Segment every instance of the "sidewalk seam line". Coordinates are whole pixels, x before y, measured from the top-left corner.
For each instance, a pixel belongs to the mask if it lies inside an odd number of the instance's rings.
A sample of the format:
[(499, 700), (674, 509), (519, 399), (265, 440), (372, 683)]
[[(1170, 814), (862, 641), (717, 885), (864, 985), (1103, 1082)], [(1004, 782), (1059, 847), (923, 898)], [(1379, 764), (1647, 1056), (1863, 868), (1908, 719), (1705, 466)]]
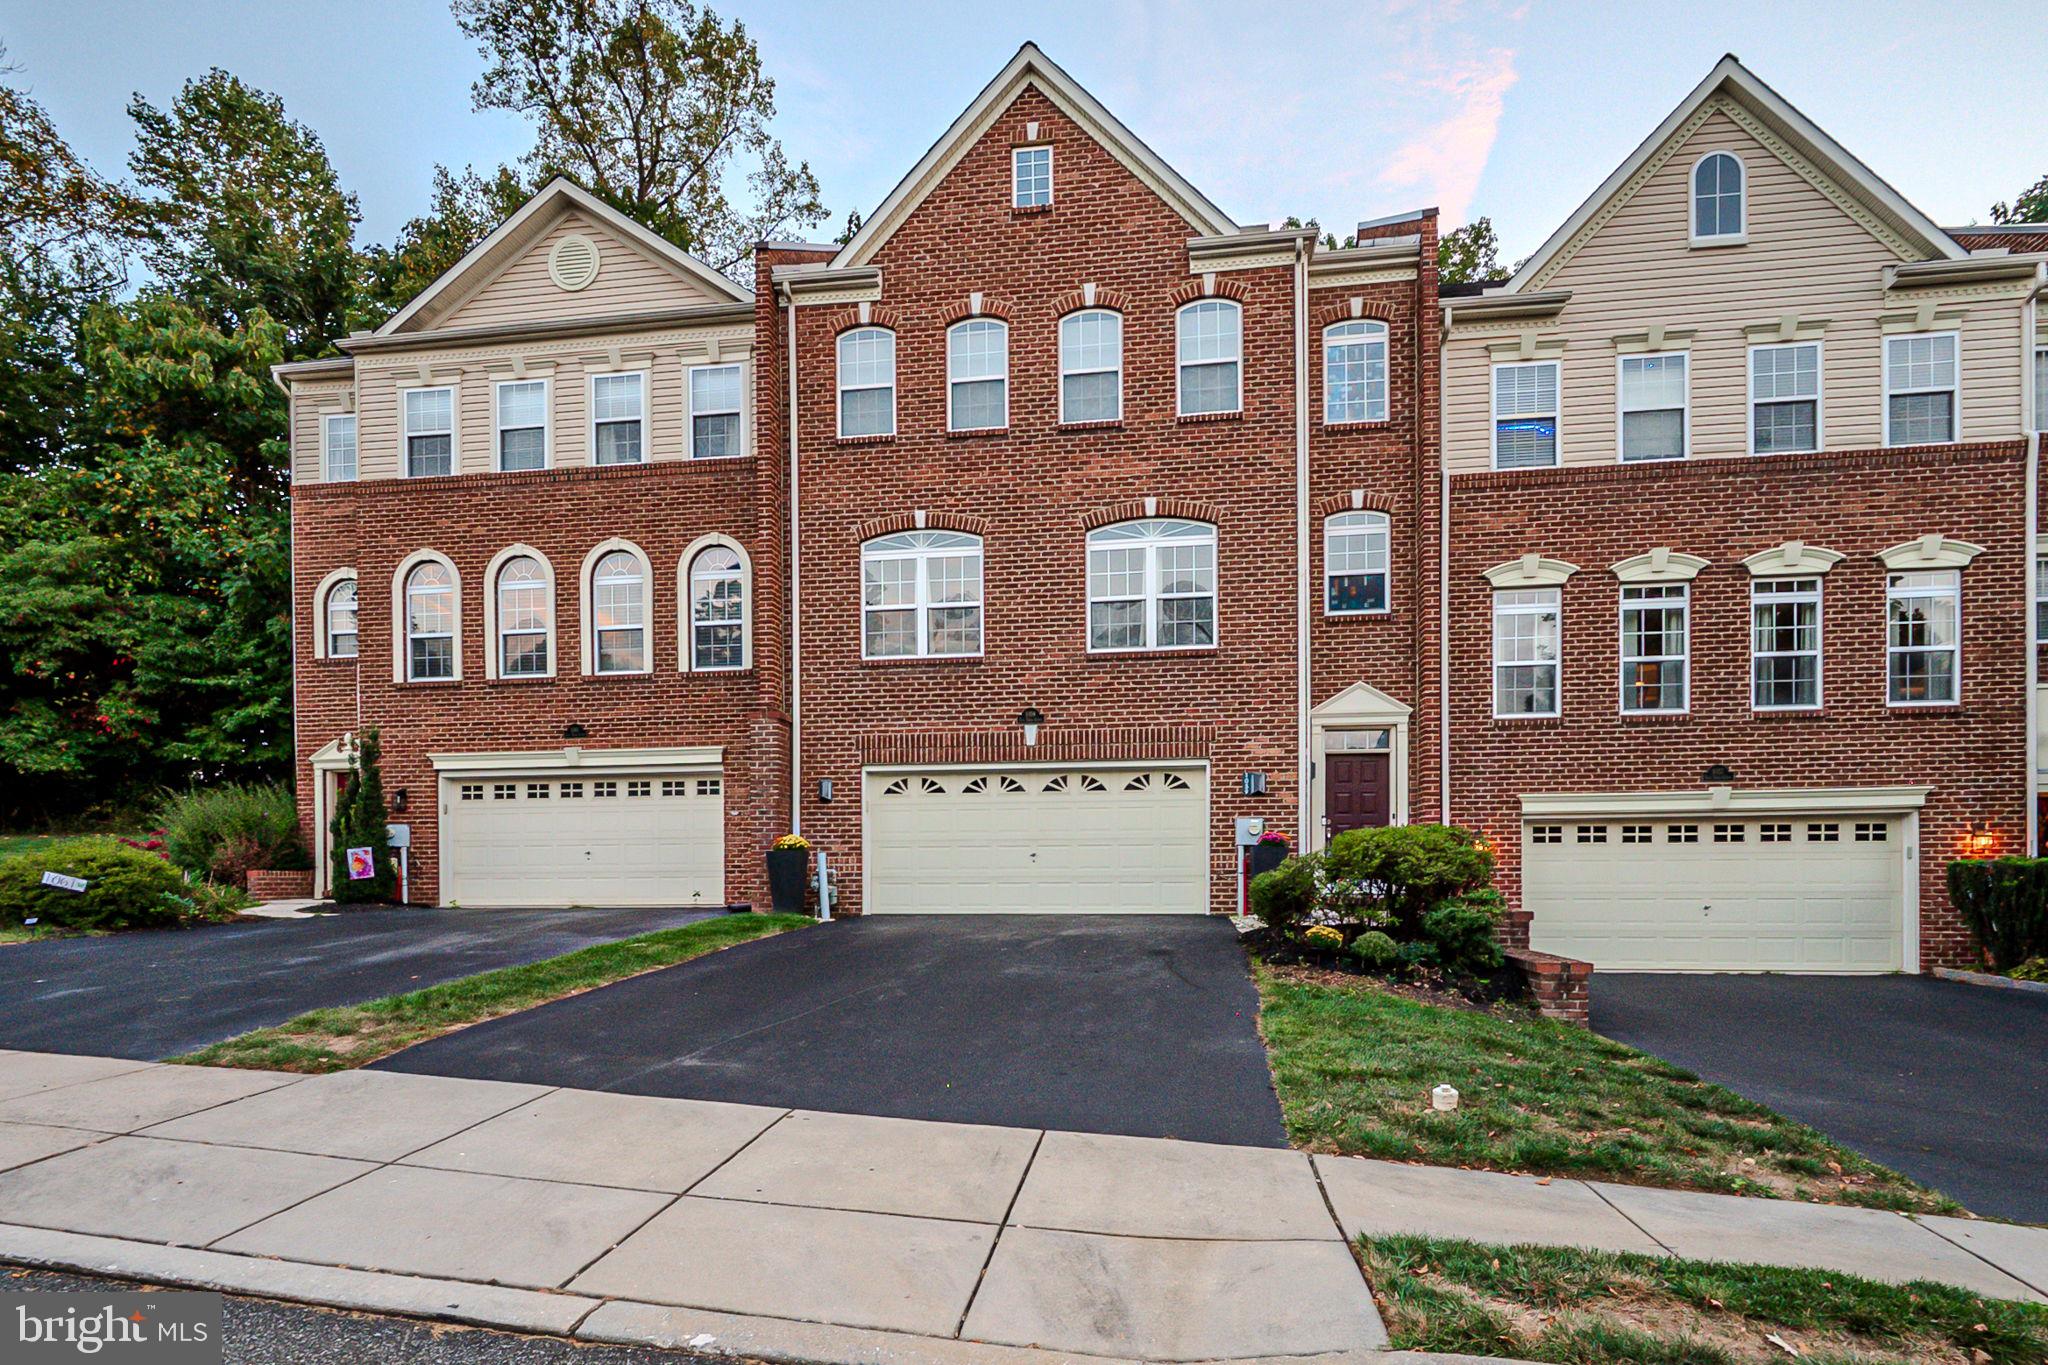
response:
[(2018, 1272), (1999, 1263), (1973, 1248), (1922, 1222), (1918, 1215), (1910, 1215), (1908, 1220), (1938, 1238), (1980, 1261), (1994, 1270), (2039, 1293), (2048, 1295), (2048, 1290), (2026, 1278)]
[(1008, 1227), (1023, 1188), (1033, 1170), (1047, 1130), (1040, 1129), (1037, 1133), (1030, 1153), (991, 1240), (990, 1246), (949, 1340), (964, 1340), (965, 1324), (985, 1280), (1003, 1236)]
[(1628, 1214), (1592, 1182), (1583, 1180), (1577, 1180), (1573, 1182), (1591, 1193), (1605, 1204), (1627, 1223), (1639, 1231), (1652, 1242), (1663, 1249), (1664, 1254), (1675, 1259), (1680, 1258), (1677, 1251)]

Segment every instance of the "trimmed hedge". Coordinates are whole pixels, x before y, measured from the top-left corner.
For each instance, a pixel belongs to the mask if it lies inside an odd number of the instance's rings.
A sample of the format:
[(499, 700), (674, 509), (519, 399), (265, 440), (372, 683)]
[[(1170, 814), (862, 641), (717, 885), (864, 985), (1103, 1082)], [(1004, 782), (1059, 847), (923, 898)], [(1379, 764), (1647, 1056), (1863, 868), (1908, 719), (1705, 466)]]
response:
[(2048, 858), (2005, 857), (1996, 859), (1954, 861), (1947, 866), (1947, 881), (1951, 902), (1996, 969), (2008, 972), (2035, 957), (2048, 955)]
[[(173, 926), (194, 913), (195, 905), (179, 872), (160, 856), (104, 838), (82, 838), (62, 842), (0, 862), (0, 923), (19, 924), (34, 918), (42, 927), (90, 930)], [(45, 871), (83, 878), (89, 883), (85, 892), (73, 892), (41, 884)]]

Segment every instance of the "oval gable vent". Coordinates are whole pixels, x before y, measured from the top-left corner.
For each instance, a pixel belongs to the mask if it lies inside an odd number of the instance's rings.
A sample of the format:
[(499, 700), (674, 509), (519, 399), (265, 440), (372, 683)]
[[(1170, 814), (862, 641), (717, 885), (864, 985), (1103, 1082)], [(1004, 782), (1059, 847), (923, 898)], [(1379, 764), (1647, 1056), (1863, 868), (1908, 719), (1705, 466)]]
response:
[(554, 245), (549, 256), (549, 276), (557, 286), (571, 292), (583, 290), (594, 281), (599, 271), (600, 257), (595, 243), (580, 233), (563, 238)]

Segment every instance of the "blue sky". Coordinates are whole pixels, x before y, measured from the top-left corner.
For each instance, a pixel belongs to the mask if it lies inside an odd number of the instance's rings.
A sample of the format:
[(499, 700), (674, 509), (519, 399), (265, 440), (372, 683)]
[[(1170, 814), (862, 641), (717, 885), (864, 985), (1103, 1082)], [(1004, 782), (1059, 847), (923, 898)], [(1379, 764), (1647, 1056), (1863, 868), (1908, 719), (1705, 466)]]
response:
[[(1509, 259), (1529, 253), (1727, 50), (1733, 52), (1941, 223), (1970, 222), (2048, 172), (2037, 99), (2048, 46), (2038, 0), (1942, 7), (1902, 3), (1563, 4), (1529, 0), (1364, 0), (1354, 4), (1041, 3), (851, 4), (732, 0), (715, 8), (748, 24), (778, 85), (777, 135), (818, 173), (836, 226), (851, 206), (868, 212), (1023, 40), (1033, 39), (1231, 215), (1248, 224), (1299, 213), (1333, 226), (1435, 202), (1452, 221), (1490, 213)], [(185, 78), (217, 64), (283, 96), (291, 114), (316, 128), (363, 208), (365, 241), (382, 241), (423, 206), (433, 164), (509, 160), (530, 144), (517, 118), (470, 112), (469, 86), (483, 64), (438, 0), (184, 0), (172, 6), (153, 0), (0, 0), (0, 30), (18, 74), (76, 146), (105, 170), (122, 170), (133, 139), (124, 110), (131, 91), (165, 104)]]

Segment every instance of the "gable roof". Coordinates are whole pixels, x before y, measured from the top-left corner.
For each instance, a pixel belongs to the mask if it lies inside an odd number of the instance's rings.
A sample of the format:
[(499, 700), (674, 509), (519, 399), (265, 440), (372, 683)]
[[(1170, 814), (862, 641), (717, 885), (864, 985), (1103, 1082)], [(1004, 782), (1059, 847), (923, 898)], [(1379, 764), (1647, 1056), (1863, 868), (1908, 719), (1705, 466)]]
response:
[(1612, 201), (1633, 190), (1636, 174), (1666, 149), (1710, 100), (1723, 96), (1743, 108), (1864, 207), (1874, 218), (1930, 258), (1956, 259), (1968, 254), (1947, 233), (1730, 54), (1723, 57), (1692, 91), (1516, 272), (1502, 292), (1513, 293), (1539, 286), (1569, 258), (1583, 229)]
[(719, 299), (734, 303), (751, 302), (752, 292), (566, 178), (557, 176), (534, 194), (528, 201), (372, 334), (378, 337), (429, 330), (461, 301), (465, 301), (503, 270), (509, 267), (564, 214), (577, 210)]
[(1179, 213), (1199, 235), (1218, 236), (1237, 233), (1241, 228), (1136, 136), (1034, 44), (1027, 41), (890, 193), (833, 260), (833, 266), (865, 265), (1025, 88), (1035, 88)]

